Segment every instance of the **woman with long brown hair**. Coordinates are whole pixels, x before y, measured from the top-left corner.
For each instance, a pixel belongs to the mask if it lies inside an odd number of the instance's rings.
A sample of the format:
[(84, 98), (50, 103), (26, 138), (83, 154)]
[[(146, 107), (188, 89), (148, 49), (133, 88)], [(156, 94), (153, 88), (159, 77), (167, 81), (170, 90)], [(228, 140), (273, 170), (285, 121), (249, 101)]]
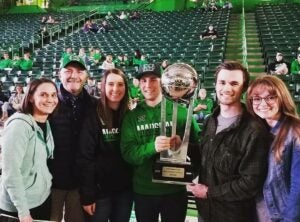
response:
[(268, 172), (263, 189), (263, 197), (257, 203), (258, 220), (262, 222), (274, 221), (279, 222), (288, 221), (295, 222), (300, 221), (300, 121), (295, 104), (284, 82), (275, 76), (268, 75), (255, 79), (249, 87), (247, 93), (247, 104), (249, 112), (255, 116), (264, 120), (270, 128), (271, 133), (275, 136), (269, 152), (268, 168)]
[(80, 148), (77, 160), (80, 167), (80, 192), (82, 204), (86, 215), (86, 221), (97, 222), (128, 222), (130, 217), (132, 206), (131, 175), (131, 169), (127, 163), (121, 158), (120, 145), (120, 129), (124, 114), (128, 109), (128, 86), (126, 77), (122, 71), (118, 69), (110, 69), (105, 71), (101, 81), (101, 97), (99, 100), (97, 110), (92, 110), (83, 127), (80, 138)]

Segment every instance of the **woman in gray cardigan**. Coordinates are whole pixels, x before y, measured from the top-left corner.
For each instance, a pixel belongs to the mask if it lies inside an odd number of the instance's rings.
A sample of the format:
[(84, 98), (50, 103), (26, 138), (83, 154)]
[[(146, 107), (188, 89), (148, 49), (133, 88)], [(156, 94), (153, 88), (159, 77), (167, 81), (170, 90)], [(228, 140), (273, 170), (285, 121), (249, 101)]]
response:
[(3, 133), (2, 154), (3, 164), (2, 175), (0, 181), (0, 213), (18, 217), (21, 222), (32, 222), (33, 219), (46, 220), (50, 219), (50, 190), (52, 177), (47, 166), (47, 159), (53, 157), (54, 142), (48, 121), (48, 116), (52, 114), (58, 103), (57, 93), (57, 89), (54, 83), (50, 79), (35, 79), (31, 82), (25, 95), (20, 112), (14, 114), (6, 121)]

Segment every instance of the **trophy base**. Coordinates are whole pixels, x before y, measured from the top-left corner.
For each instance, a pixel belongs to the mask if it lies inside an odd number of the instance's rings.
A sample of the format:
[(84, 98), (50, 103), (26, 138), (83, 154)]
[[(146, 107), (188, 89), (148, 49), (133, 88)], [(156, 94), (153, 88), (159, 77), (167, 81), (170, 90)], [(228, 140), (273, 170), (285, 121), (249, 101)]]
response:
[(158, 160), (160, 161), (155, 162), (153, 166), (153, 172), (152, 181), (158, 183), (175, 184), (180, 185), (184, 185), (192, 183), (193, 177), (192, 168), (190, 163), (188, 162), (174, 162), (164, 161)]

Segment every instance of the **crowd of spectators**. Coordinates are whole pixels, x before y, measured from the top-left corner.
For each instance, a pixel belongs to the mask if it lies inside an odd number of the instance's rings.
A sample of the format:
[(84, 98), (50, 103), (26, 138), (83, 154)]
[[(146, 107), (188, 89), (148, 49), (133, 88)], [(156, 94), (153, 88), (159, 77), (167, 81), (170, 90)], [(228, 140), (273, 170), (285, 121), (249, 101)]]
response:
[(137, 68), (142, 65), (148, 63), (146, 56), (138, 49), (135, 50), (133, 55), (131, 57), (126, 54), (118, 55), (114, 56), (110, 54), (105, 55), (102, 53), (100, 48), (90, 48), (87, 53), (84, 48), (80, 48), (78, 52), (79, 53), (73, 52), (72, 48), (71, 47), (67, 47), (63, 53), (60, 62), (62, 64), (72, 56), (74, 55), (78, 55), (79, 58), (83, 61), (85, 65), (90, 66), (99, 66), (99, 70), (105, 70), (110, 69), (116, 67), (122, 68), (131, 67), (137, 67)]
[(300, 74), (300, 53), (298, 53), (296, 58), (292, 59), (291, 63), (285, 60), (284, 57), (283, 53), (279, 52), (277, 52), (274, 60), (268, 64), (267, 71), (270, 74), (277, 75), (296, 74)]
[(124, 11), (120, 11), (122, 12), (118, 15), (119, 14), (113, 14), (109, 11), (105, 16), (104, 19), (98, 20), (86, 20), (82, 28), (82, 31), (85, 33), (91, 32), (96, 33), (106, 33), (114, 30), (114, 28), (110, 23), (109, 21), (115, 19), (124, 20), (137, 20), (141, 18), (141, 14), (137, 11), (133, 11), (133, 13), (131, 14)]
[(233, 5), (230, 0), (226, 0), (225, 2), (222, 0), (203, 0), (201, 5), (200, 6), (201, 10), (206, 11), (216, 11), (223, 8), (226, 9), (232, 9), (233, 7)]
[(22, 58), (21, 56), (20, 58), (19, 54), (14, 54), (13, 59), (11, 59), (9, 54), (8, 52), (4, 52), (2, 58), (1, 56), (0, 65), (0, 70), (8, 69), (12, 69), (24, 71), (28, 71), (32, 69), (33, 63), (33, 59), (32, 61), (31, 56), (30, 52), (25, 52)]

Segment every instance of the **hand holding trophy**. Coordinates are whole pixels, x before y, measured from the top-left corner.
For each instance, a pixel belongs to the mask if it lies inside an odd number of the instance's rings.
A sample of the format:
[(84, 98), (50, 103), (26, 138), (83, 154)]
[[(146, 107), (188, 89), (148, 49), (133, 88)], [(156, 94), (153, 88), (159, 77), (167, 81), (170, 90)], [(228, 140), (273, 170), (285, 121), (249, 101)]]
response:
[[(163, 95), (164, 95), (161, 104), (161, 137), (157, 138), (162, 140), (163, 144), (163, 138), (167, 138), (166, 135), (166, 99), (173, 101), (172, 130), (170, 140), (170, 147), (164, 146), (165, 149), (160, 150), (160, 159), (154, 164), (153, 171), (153, 181), (156, 182), (178, 184), (186, 184), (191, 182), (193, 178), (191, 170), (191, 164), (188, 160), (187, 155), (193, 111), (193, 102), (196, 92), (198, 82), (197, 73), (190, 65), (182, 63), (176, 63), (166, 68), (162, 74), (161, 80), (161, 84)], [(184, 134), (182, 141), (178, 135), (176, 135), (178, 103), (183, 103), (188, 105), (188, 110)]]

